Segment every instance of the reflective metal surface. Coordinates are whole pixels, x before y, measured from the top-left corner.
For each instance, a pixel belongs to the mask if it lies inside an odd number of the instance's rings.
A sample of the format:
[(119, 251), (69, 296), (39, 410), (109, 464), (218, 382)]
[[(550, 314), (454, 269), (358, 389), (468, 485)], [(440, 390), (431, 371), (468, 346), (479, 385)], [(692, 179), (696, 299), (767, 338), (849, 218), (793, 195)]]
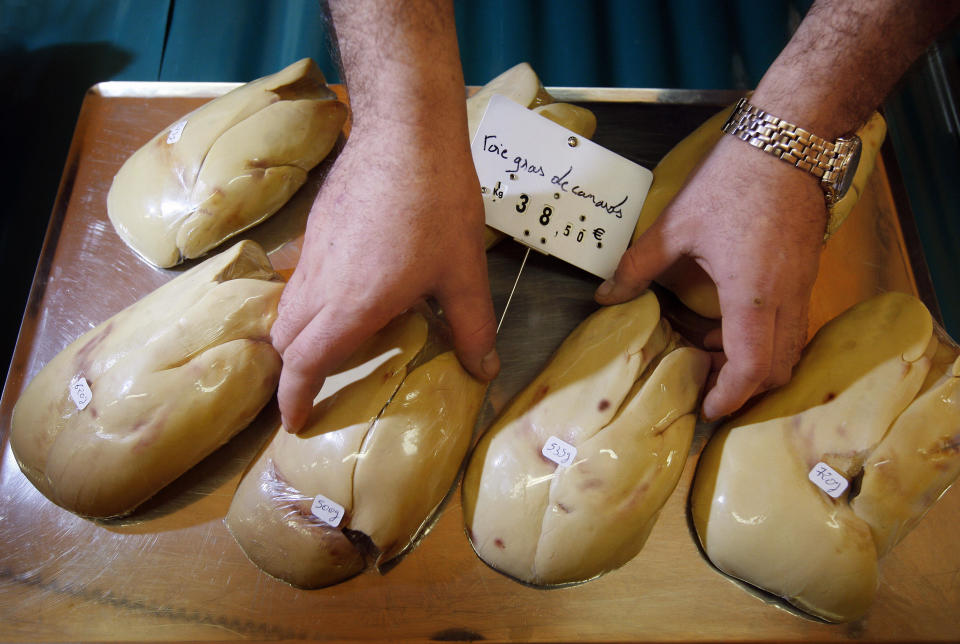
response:
[[(881, 586), (868, 617), (852, 625), (832, 626), (779, 609), (718, 573), (704, 560), (688, 527), (686, 505), (695, 459), (711, 427), (702, 425), (678, 487), (666, 505), (643, 551), (625, 567), (584, 585), (548, 591), (525, 587), (491, 570), (474, 555), (463, 533), (459, 494), (450, 498), (441, 517), (416, 549), (383, 576), (371, 571), (327, 590), (300, 591), (268, 577), (247, 560), (222, 523), (241, 473), (277, 418), (272, 404), (253, 425), (124, 520), (97, 523), (81, 519), (51, 504), (24, 479), (7, 445), (10, 413), (19, 393), (32, 376), (71, 340), (178, 273), (146, 266), (118, 239), (106, 217), (105, 199), (112, 177), (126, 157), (155, 133), (227, 86), (109, 84), (89, 92), (81, 113), (0, 408), (0, 640), (392, 639), (655, 640), (705, 641), (904, 640), (955, 640), (960, 632), (960, 493), (951, 489), (915, 530), (881, 564)], [(811, 309), (811, 331), (853, 303), (882, 290), (917, 291), (908, 252), (882, 161), (861, 204), (826, 247)], [(531, 254), (498, 340), (504, 370), (492, 387), (483, 425), (539, 370), (566, 334), (596, 306), (590, 297), (599, 280), (549, 257)], [(599, 116), (598, 142), (650, 168), (674, 143), (731, 98), (731, 94), (648, 90), (562, 90), (556, 95), (588, 104)], [(296, 262), (306, 209), (329, 162), (325, 162), (288, 207), (245, 236), (265, 242), (277, 268), (288, 273)], [(495, 308), (502, 309), (525, 248), (506, 240), (489, 252), (489, 263)], [(673, 317), (694, 337), (706, 328), (702, 321), (674, 310)]]

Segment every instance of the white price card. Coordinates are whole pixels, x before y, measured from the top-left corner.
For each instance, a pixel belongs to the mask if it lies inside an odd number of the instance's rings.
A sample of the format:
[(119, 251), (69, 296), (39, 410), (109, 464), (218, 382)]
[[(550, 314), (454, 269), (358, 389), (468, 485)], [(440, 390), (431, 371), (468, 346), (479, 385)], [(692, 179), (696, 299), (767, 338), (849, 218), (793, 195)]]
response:
[(472, 152), (484, 199), (486, 223), (538, 251), (555, 256), (604, 279), (612, 277), (621, 256), (628, 246), (653, 176), (649, 170), (499, 95), (493, 95), (472, 143)]
[(845, 477), (825, 463), (819, 461), (810, 471), (808, 475), (808, 479), (833, 498), (839, 498), (847, 488), (849, 484)]
[(92, 392), (87, 381), (84, 377), (78, 375), (71, 379), (69, 386), (69, 396), (80, 412), (88, 406), (92, 399)]
[(344, 507), (322, 495), (318, 494), (314, 499), (311, 506), (311, 513), (321, 521), (333, 527), (338, 527), (344, 515)]
[(542, 448), (541, 453), (547, 458), (560, 466), (569, 466), (575, 459), (577, 452), (576, 447), (554, 436), (550, 436)]
[(173, 144), (180, 140), (183, 131), (187, 123), (186, 118), (176, 123), (171, 127), (166, 140), (166, 144)]

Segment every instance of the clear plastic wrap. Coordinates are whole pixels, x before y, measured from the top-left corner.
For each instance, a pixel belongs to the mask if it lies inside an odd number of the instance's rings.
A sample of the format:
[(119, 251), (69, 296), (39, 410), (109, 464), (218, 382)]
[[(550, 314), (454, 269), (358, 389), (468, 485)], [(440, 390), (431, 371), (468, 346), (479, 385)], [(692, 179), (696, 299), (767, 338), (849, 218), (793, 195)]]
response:
[(309, 171), (328, 154), (341, 132), (347, 116), (347, 108), (326, 85), (322, 73), (310, 59), (303, 59), (272, 75), (252, 81), (196, 109), (161, 131), (128, 159), (116, 174), (107, 198), (108, 215), (120, 237), (144, 259), (162, 268), (201, 256), (230, 237), (263, 220), (280, 208), (305, 182)]
[(960, 474), (960, 349), (936, 327), (924, 305), (912, 296), (893, 292), (879, 295), (852, 308), (823, 327), (808, 345), (790, 383), (762, 397), (755, 405), (720, 428), (707, 445), (699, 461), (690, 501), (694, 523), (705, 553), (720, 570), (781, 597), (802, 610), (832, 622), (855, 621), (868, 611), (877, 588), (878, 560), (902, 539)]
[(545, 369), (511, 403), (482, 438), (472, 456), (463, 482), (463, 508), (467, 531), (475, 552), (489, 565), (517, 579), (534, 585), (555, 585), (585, 581), (624, 564), (640, 551), (660, 510), (679, 480), (694, 433), (696, 404), (709, 369), (709, 355), (697, 349), (679, 346), (679, 339), (662, 319), (656, 295), (649, 291), (634, 301), (596, 311), (566, 339)]
[(54, 503), (83, 516), (110, 517), (128, 513), (247, 426), (274, 394), (282, 362), (268, 340), (283, 285), (260, 246), (246, 240), (184, 273), (89, 331), (64, 349), (39, 372), (20, 396), (12, 416), (10, 442), (21, 469), (31, 482)]
[(465, 372), (439, 332), (440, 324), (427, 312), (410, 312), (394, 320), (357, 351), (342, 372), (328, 378), (305, 428), (296, 435), (279, 430), (243, 477), (226, 518), (226, 525), (252, 562), (271, 575), (297, 586), (311, 588), (336, 584), (362, 571), (371, 563), (381, 569), (415, 543), (454, 484), (470, 443), (487, 387)]

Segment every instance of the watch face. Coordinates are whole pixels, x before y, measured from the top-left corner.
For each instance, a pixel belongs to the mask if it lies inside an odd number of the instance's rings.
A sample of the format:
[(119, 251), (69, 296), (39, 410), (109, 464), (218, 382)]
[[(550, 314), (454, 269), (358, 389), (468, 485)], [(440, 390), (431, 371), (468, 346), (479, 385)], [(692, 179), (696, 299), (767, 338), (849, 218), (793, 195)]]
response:
[(843, 152), (845, 159), (839, 173), (839, 177), (832, 187), (830, 203), (835, 203), (844, 197), (852, 184), (858, 168), (862, 149), (862, 144), (859, 137), (855, 136), (843, 140), (845, 150)]

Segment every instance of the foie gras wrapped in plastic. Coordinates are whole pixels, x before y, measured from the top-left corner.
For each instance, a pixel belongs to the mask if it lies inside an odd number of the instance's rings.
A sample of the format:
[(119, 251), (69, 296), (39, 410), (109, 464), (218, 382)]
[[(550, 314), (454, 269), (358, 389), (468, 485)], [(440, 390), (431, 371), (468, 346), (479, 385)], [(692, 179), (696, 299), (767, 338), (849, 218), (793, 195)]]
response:
[(665, 501), (675, 488), (691, 445), (696, 420), (695, 409), (711, 363), (706, 352), (684, 345), (661, 317), (658, 301), (651, 291), (630, 302), (600, 309), (569, 335), (542, 372), (512, 402), (481, 439), (471, 457), (463, 484), (463, 506), (467, 532), (476, 553), (492, 567), (522, 581), (537, 585), (554, 585), (585, 581), (625, 564), (640, 551)]
[(200, 107), (163, 130), (131, 156), (116, 174), (107, 198), (108, 215), (120, 237), (143, 258), (159, 267), (169, 267), (188, 259), (200, 257), (230, 237), (262, 221), (279, 209), (306, 180), (308, 171), (319, 163), (329, 152), (339, 136), (347, 116), (347, 108), (326, 85), (322, 73), (310, 59), (303, 59), (272, 75), (252, 81)]
[(783, 598), (804, 611), (833, 622), (852, 621), (867, 613), (878, 586), (878, 560), (903, 538), (960, 473), (960, 350), (937, 329), (922, 302), (902, 293), (886, 293), (859, 304), (824, 326), (807, 346), (790, 383), (764, 396), (751, 408), (723, 426), (710, 441), (700, 458), (691, 495), (693, 522), (707, 556), (722, 571)]
[(432, 316), (410, 311), (394, 320), (358, 350), (341, 373), (328, 378), (304, 430), (294, 435), (280, 429), (242, 478), (226, 518), (226, 525), (251, 561), (271, 575), (299, 587), (313, 588), (334, 584), (360, 572), (373, 562), (379, 569), (405, 551), (419, 537), (454, 484), (471, 440), (486, 388), (464, 370), (453, 352), (438, 350), (444, 343), (434, 336)]
[(79, 515), (94, 517), (119, 516), (130, 512), (247, 426), (273, 396), (282, 364), (268, 337), (283, 285), (261, 248), (253, 242), (242, 242), (182, 274), (78, 338), (44, 366), (19, 397), (12, 416), (10, 444), (24, 475), (51, 501)]

